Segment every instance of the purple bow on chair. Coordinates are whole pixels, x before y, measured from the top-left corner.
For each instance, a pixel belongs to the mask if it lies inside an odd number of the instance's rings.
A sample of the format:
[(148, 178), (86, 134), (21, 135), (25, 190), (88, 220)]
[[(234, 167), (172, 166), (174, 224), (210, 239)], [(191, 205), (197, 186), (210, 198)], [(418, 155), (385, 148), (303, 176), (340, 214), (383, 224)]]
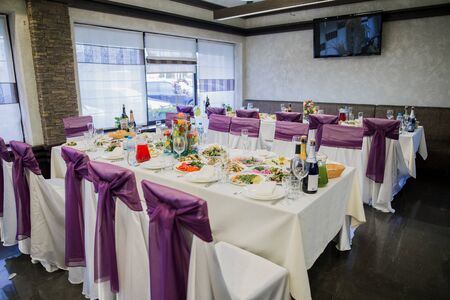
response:
[(13, 169), (12, 172), (16, 204), (17, 230), (16, 239), (19, 240), (25, 239), (30, 237), (31, 233), (30, 206), (30, 191), (25, 172), (25, 168), (37, 175), (41, 175), (41, 171), (32, 150), (31, 146), (25, 143), (11, 140), (10, 145), (14, 155)]
[(259, 111), (257, 110), (245, 110), (239, 109), (237, 110), (236, 111), (236, 117), (245, 118), (255, 118), (259, 119)]
[(241, 134), (241, 130), (243, 129), (247, 129), (248, 131), (248, 136), (251, 137), (259, 137), (260, 124), (260, 120), (259, 119), (251, 118), (247, 118), (233, 117), (231, 120), (230, 132), (231, 134), (240, 136)]
[(176, 108), (177, 112), (181, 112), (186, 114), (190, 116), (190, 117), (194, 117), (194, 113), (193, 106), (187, 106), (181, 105), (177, 105)]
[(144, 180), (142, 186), (150, 220), (149, 227), (149, 252), (151, 287), (151, 298), (159, 300), (171, 300), (186, 299), (190, 254), (190, 242), (185, 233), (186, 229), (208, 243), (213, 241), (209, 222), (207, 204), (204, 200), (189, 194)]
[(296, 135), (308, 135), (309, 124), (308, 126), (308, 124), (286, 121), (276, 121), (275, 132), (275, 140), (290, 141), (288, 142), (292, 141), (292, 137)]
[(208, 107), (206, 113), (207, 113), (207, 117), (210, 118), (210, 116), (214, 114), (219, 115), (226, 115), (226, 111), (225, 108), (219, 107)]
[(355, 127), (335, 125), (327, 125), (329, 124), (323, 126), (323, 129), (321, 142), (321, 146), (326, 146), (339, 148), (356, 149), (362, 149), (363, 138), (363, 134), (364, 130), (362, 127)]
[(386, 138), (397, 140), (399, 139), (399, 134), (400, 122), (401, 121), (375, 118), (364, 118), (363, 122), (364, 126), (364, 136), (372, 136), (372, 141), (370, 149), (366, 173), (367, 177), (378, 183), (383, 183), (384, 179), (385, 159), (385, 146)]
[(338, 124), (338, 116), (321, 114), (313, 114), (309, 116), (309, 129), (316, 129), (316, 149), (319, 149), (320, 147), (322, 136), (323, 125), (328, 124)]
[(65, 238), (65, 260), (66, 266), (72, 267), (85, 266), (84, 231), (83, 207), (81, 189), (81, 179), (88, 179), (88, 167), (89, 157), (81, 151), (68, 147), (62, 147), (61, 151), (61, 155), (66, 163), (67, 169), (65, 177), (65, 229), (66, 233)]
[(214, 114), (210, 116), (208, 128), (210, 130), (221, 132), (226, 132), (226, 133), (230, 131), (231, 117), (230, 117), (223, 115)]
[(95, 232), (94, 257), (94, 276), (95, 282), (110, 281), (110, 288), (113, 293), (119, 292), (119, 284), (115, 243), (115, 197), (121, 200), (130, 210), (137, 211), (142, 211), (142, 208), (136, 185), (136, 181), (134, 173), (124, 168), (105, 163), (91, 161), (88, 163), (89, 175), (95, 186), (95, 190), (98, 194), (97, 216)]
[(0, 217), (4, 216), (3, 215), (4, 194), (4, 182), (3, 165), (3, 161), (10, 162), (11, 162), (11, 158), (4, 141), (0, 136)]
[(84, 132), (88, 131), (88, 129), (87, 124), (93, 122), (93, 120), (92, 116), (81, 116), (77, 117), (72, 117), (64, 118), (63, 121), (66, 137), (75, 137), (82, 136)]
[(302, 114), (298, 112), (277, 112), (275, 113), (276, 117), (276, 120), (279, 121), (299, 122), (302, 122)]

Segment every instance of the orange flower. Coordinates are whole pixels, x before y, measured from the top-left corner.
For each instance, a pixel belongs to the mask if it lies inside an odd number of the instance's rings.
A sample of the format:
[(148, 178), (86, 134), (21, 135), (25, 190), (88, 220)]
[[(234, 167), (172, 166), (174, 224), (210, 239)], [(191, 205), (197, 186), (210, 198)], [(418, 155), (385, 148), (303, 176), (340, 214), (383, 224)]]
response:
[(164, 135), (165, 136), (170, 136), (170, 130), (165, 130)]
[(185, 114), (181, 112), (180, 111), (177, 115), (178, 118), (183, 119), (185, 118)]

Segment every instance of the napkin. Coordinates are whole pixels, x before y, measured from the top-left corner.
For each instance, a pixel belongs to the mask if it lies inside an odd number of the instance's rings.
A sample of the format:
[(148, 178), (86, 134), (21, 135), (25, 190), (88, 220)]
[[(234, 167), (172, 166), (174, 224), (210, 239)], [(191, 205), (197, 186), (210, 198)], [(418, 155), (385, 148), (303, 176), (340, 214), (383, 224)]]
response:
[(196, 179), (201, 180), (211, 179), (214, 178), (215, 172), (214, 166), (206, 165), (202, 167), (202, 169), (197, 172), (193, 173)]
[(262, 182), (262, 183), (254, 185), (253, 185), (249, 188), (249, 192), (253, 195), (256, 196), (267, 197), (272, 196), (274, 192), (276, 187), (276, 183), (274, 182)]

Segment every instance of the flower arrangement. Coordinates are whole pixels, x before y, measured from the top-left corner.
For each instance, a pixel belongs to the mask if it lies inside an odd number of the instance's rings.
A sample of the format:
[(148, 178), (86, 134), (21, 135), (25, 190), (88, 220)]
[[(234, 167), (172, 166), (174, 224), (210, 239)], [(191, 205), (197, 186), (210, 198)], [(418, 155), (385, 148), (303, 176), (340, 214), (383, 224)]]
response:
[(186, 120), (186, 115), (183, 113), (179, 113), (172, 121), (172, 130), (166, 130), (164, 133), (165, 138), (164, 146), (167, 152), (173, 153), (173, 138), (178, 137), (185, 136), (187, 144), (186, 150), (181, 154), (184, 156), (193, 153), (197, 152), (198, 140), (198, 133), (196, 129), (192, 127), (191, 123)]
[(311, 100), (305, 100), (303, 103), (303, 107), (304, 119), (308, 119), (309, 115), (315, 113), (315, 106), (313, 101)]

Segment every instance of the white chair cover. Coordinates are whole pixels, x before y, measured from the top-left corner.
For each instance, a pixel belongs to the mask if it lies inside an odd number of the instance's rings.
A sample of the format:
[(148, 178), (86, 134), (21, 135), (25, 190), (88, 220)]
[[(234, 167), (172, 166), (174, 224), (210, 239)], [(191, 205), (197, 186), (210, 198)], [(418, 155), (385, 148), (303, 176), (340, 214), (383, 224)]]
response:
[(224, 147), (228, 147), (229, 137), (229, 133), (227, 132), (213, 131), (215, 130), (208, 129), (207, 135), (206, 138), (206, 143), (209, 144), (218, 144)]
[(292, 142), (285, 141), (279, 140), (274, 140), (273, 143), (271, 151), (275, 153), (279, 156), (283, 156), (289, 158), (290, 158), (294, 157), (295, 153), (295, 147)]
[(12, 246), (17, 244), (16, 236), (17, 228), (16, 207), (14, 191), (13, 187), (12, 174), (12, 162), (3, 161), (2, 167), (4, 176), (3, 180), (4, 188), (4, 201), (3, 208), (4, 212), (2, 218), (0, 218), (1, 228), (1, 240), (4, 246)]
[(132, 211), (121, 201), (116, 201), (115, 218), (115, 231), (117, 264), (120, 288), (119, 293), (115, 294), (111, 292), (109, 282), (94, 283), (94, 253), (95, 231), (97, 204), (98, 200), (93, 187), (92, 183), (85, 181), (84, 188), (85, 247), (86, 264), (83, 287), (83, 293), (86, 298), (105, 300), (115, 299), (119, 300), (138, 299), (150, 299), (150, 282), (148, 264), (148, 251), (146, 235), (144, 231), (143, 220), (146, 220), (146, 214), (145, 209), (140, 212)]
[[(241, 136), (237, 135), (234, 135), (230, 134), (229, 137), (229, 147), (232, 149), (243, 149), (243, 142)], [(264, 149), (263, 144), (261, 140), (261, 137), (248, 137), (249, 148), (248, 150), (254, 151), (258, 149)]]
[(283, 268), (263, 258), (224, 242), (220, 242), (215, 245), (211, 243), (206, 243), (195, 237), (194, 236), (191, 253), (188, 282), (188, 300), (199, 299), (256, 299), (261, 300), (284, 299), (291, 299), (289, 292), (288, 275), (287, 271)]

